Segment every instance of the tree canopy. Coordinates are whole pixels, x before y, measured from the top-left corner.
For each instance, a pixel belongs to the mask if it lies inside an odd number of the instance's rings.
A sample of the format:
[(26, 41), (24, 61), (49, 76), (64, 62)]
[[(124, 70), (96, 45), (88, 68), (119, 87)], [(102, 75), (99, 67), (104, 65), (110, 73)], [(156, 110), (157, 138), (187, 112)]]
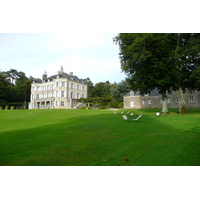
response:
[(24, 101), (28, 102), (30, 101), (31, 85), (33, 78), (33, 77), (27, 78), (24, 72), (18, 71), (15, 69), (10, 69), (9, 71), (1, 72), (0, 75), (0, 99), (10, 102), (24, 102)]
[(119, 46), (120, 50), (119, 57), (120, 55), (121, 66), (122, 70), (128, 75), (128, 79), (127, 79), (133, 90), (139, 90), (142, 94), (147, 93), (157, 88), (163, 96), (163, 100), (166, 96), (166, 91), (174, 90), (191, 89), (196, 89), (196, 76), (192, 75), (199, 66), (200, 56), (200, 45), (199, 47), (200, 39), (200, 34), (190, 33), (192, 34), (180, 34), (172, 33), (174, 34), (154, 33), (120, 33), (113, 39)]

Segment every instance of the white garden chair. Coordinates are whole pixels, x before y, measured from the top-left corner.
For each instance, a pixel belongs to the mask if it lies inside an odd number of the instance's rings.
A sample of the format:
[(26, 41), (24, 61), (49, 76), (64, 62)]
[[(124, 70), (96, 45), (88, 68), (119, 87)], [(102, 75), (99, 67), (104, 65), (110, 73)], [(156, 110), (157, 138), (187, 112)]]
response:
[(122, 115), (122, 116), (124, 120), (125, 121), (129, 121), (128, 117), (126, 115)]
[(141, 115), (140, 115), (135, 119), (131, 119), (135, 121), (136, 121), (143, 116)]

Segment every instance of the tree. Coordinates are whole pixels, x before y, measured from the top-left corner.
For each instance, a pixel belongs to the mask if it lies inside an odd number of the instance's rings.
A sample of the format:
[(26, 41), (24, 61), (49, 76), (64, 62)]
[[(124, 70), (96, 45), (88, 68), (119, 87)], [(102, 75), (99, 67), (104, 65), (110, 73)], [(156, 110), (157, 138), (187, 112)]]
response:
[[(120, 49), (120, 57), (122, 70), (127, 74), (129, 78), (127, 79), (133, 90), (139, 90), (143, 94), (148, 93), (157, 88), (162, 95), (163, 101), (163, 105), (162, 112), (168, 112), (166, 105), (166, 92), (172, 90), (178, 90), (182, 93), (182, 89), (191, 88), (195, 88), (193, 83), (195, 82), (195, 78), (191, 76), (192, 72), (197, 69), (197, 63), (199, 63), (199, 38), (200, 34), (163, 34), (149, 33), (141, 34), (125, 33), (121, 33), (113, 39), (119, 45)], [(178, 95), (180, 108), (179, 111), (181, 112), (185, 112), (185, 109), (181, 103), (181, 97)]]
[(124, 80), (118, 83), (119, 84), (114, 84), (111, 88), (111, 90), (112, 98), (117, 101), (122, 102), (123, 102), (123, 96), (128, 93), (131, 89), (130, 85), (125, 81)]
[(88, 86), (88, 98), (92, 97), (93, 95), (94, 84), (92, 82), (89, 77), (85, 79), (84, 79)]
[(19, 101), (24, 102), (24, 101), (29, 102), (30, 102), (31, 89), (31, 85), (32, 81), (31, 80), (27, 80), (21, 84), (20, 85), (18, 88), (17, 92), (18, 98), (19, 96)]
[(179, 113), (187, 113), (187, 110), (185, 101), (183, 97), (183, 90), (188, 89), (192, 90), (198, 88), (197, 84), (198, 78), (197, 76), (193, 76), (193, 74), (195, 74), (198, 69), (200, 65), (200, 45), (199, 47), (200, 39), (200, 34), (196, 33), (192, 33), (188, 34), (184, 33), (179, 33), (177, 34), (171, 34), (173, 39), (176, 41), (174, 60), (174, 62), (176, 70), (177, 81), (173, 89), (176, 90), (177, 95), (179, 104)]
[(4, 75), (0, 74), (0, 99), (8, 101), (9, 100), (10, 92), (10, 86), (9, 88), (10, 83), (9, 82)]

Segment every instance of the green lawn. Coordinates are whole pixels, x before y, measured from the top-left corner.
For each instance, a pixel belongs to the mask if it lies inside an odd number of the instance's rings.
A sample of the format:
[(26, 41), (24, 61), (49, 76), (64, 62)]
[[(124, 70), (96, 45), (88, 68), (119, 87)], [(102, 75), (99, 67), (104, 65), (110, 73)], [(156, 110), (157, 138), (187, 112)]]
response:
[(159, 109), (133, 110), (135, 119), (138, 114), (142, 113), (143, 117), (136, 122), (124, 122), (119, 111), (115, 116), (111, 110), (78, 110), (0, 110), (0, 165), (3, 166), (115, 166), (119, 165), (126, 166), (200, 166), (200, 109), (189, 109), (190, 114), (184, 115), (178, 115), (176, 109), (171, 109), (169, 114), (165, 116), (156, 117), (155, 112)]

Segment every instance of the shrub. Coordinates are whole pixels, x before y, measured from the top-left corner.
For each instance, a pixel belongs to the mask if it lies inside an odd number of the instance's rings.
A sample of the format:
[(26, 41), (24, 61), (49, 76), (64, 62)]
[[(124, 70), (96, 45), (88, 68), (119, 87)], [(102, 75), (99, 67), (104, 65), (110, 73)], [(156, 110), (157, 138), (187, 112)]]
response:
[(13, 110), (16, 108), (13, 106), (12, 105), (10, 109)]
[(114, 100), (110, 102), (109, 102), (108, 106), (111, 108), (117, 108), (119, 103), (119, 102)]
[(124, 107), (124, 103), (122, 102), (120, 102), (117, 107), (119, 108), (123, 108)]
[(5, 108), (5, 110), (8, 110), (9, 109), (9, 105), (6, 105)]
[(2, 108), (6, 108), (4, 107), (6, 106), (8, 102), (6, 100), (0, 99), (0, 105)]

